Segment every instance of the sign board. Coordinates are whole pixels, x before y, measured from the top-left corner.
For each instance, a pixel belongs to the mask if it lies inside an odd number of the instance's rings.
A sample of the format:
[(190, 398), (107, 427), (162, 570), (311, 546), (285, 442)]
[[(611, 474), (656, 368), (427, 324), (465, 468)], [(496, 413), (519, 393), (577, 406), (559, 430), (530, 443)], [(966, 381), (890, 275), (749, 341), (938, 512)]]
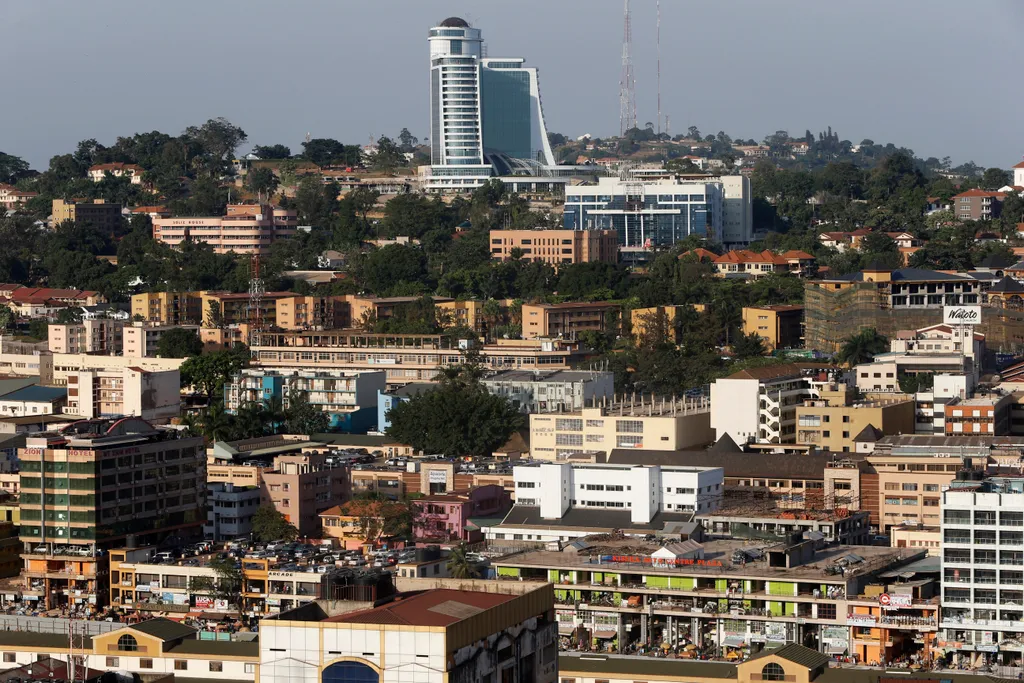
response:
[(609, 562), (639, 564), (654, 564), (655, 562), (659, 565), (690, 566), (702, 566), (723, 567), (722, 562), (717, 560), (691, 559), (671, 559), (653, 558), (649, 556), (604, 555), (600, 557), (600, 562)]
[(428, 483), (447, 483), (447, 471), (442, 469), (432, 469), (428, 471)]
[(214, 608), (219, 611), (226, 611), (229, 607), (228, 600), (224, 599), (215, 599), (214, 602)]
[(878, 601), (884, 609), (890, 610), (910, 608), (912, 604), (912, 596), (904, 594), (896, 594), (884, 593), (879, 596)]
[(213, 606), (214, 602), (213, 598), (206, 596), (195, 596), (195, 607), (198, 609), (209, 609)]
[(945, 306), (943, 310), (943, 323), (947, 325), (976, 325), (981, 323), (981, 306), (975, 305), (959, 305), (957, 306)]
[(849, 635), (849, 631), (847, 627), (823, 627), (821, 633), (821, 640), (828, 646), (848, 646)]
[(863, 614), (855, 613), (847, 615), (847, 624), (853, 626), (876, 626), (876, 620), (875, 616), (868, 614)]
[(786, 642), (786, 623), (771, 622), (765, 624), (765, 637), (767, 641)]

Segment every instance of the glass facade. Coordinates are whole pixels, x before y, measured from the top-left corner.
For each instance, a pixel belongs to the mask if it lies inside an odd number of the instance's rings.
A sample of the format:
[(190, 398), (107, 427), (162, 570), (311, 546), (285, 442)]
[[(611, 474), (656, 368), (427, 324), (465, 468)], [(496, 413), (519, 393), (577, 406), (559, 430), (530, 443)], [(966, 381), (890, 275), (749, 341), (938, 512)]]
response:
[[(711, 202), (711, 190), (701, 194), (669, 194), (670, 190), (645, 191), (638, 189), (628, 189), (623, 185), (613, 189), (614, 194), (582, 193), (569, 192), (565, 200), (563, 224), (566, 229), (613, 229), (618, 233), (620, 247), (643, 248), (654, 246), (669, 246), (690, 235), (707, 236), (713, 232), (714, 214)], [(572, 188), (579, 192), (580, 188)]]
[(483, 67), (481, 74), (483, 141), (485, 153), (501, 153), (513, 158), (527, 159), (531, 157), (531, 116), (530, 73), (524, 70), (497, 70)]

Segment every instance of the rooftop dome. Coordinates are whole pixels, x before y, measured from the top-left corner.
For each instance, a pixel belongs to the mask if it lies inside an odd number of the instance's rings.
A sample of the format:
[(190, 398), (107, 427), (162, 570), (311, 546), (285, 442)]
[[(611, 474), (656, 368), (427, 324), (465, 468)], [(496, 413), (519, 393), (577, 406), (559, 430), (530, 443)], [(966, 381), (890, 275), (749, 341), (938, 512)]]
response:
[(469, 24), (464, 19), (457, 17), (449, 17), (441, 22), (440, 27), (463, 28), (468, 28)]

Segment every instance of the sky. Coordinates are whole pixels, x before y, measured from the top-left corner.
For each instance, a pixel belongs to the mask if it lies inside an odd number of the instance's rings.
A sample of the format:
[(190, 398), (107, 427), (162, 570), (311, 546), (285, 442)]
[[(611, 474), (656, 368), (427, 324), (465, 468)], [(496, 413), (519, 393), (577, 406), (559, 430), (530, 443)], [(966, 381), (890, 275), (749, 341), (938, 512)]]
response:
[[(42, 170), (52, 155), (73, 151), (78, 141), (92, 137), (111, 145), (117, 136), (155, 130), (172, 134), (222, 115), (249, 133), (244, 153), (254, 144), (287, 144), (297, 153), (306, 134), (362, 144), (383, 134), (395, 137), (403, 126), (422, 139), (428, 130), (428, 28), (448, 16), (461, 16), (483, 31), (489, 57), (521, 56), (538, 69), (548, 131), (605, 136), (618, 133), (623, 21), (621, 0), (288, 0), (177, 0), (173, 2), (38, 0), (5, 0), (0, 58), (9, 76), (0, 90), (0, 151), (20, 156)], [(694, 2), (665, 0), (661, 4), (661, 108), (675, 135), (694, 125), (703, 132), (759, 139), (782, 128), (797, 136), (827, 128), (856, 143), (865, 138), (911, 148), (918, 155), (1009, 168), (1024, 155), (1024, 89), (1020, 85), (1024, 1), (984, 0), (966, 8), (962, 0), (860, 0), (853, 2), (811, 0)], [(656, 0), (633, 0), (632, 27), (638, 121), (657, 123)]]

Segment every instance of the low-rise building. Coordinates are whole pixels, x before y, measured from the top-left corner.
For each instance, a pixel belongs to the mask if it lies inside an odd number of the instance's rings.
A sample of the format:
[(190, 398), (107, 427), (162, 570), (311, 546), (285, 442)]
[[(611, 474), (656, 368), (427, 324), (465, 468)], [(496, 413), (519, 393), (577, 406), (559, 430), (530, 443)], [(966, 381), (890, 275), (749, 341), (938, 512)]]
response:
[(511, 506), (510, 495), (501, 485), (486, 485), (463, 491), (456, 491), (441, 495), (429, 495), (411, 502), (416, 512), (414, 516), (413, 535), (417, 540), (447, 543), (475, 543), (483, 540), (483, 533), (480, 520), (504, 516)]
[(156, 423), (164, 423), (181, 415), (181, 386), (179, 369), (149, 370), (133, 366), (116, 369), (84, 369), (68, 374), (66, 380), (67, 403), (66, 410), (70, 414), (90, 418), (125, 416), (134, 416)]
[(715, 441), (711, 426), (711, 407), (705, 399), (693, 400), (689, 399), (646, 397), (638, 402), (622, 397), (601, 405), (567, 413), (530, 415), (530, 452), (533, 459), (556, 460), (568, 455), (596, 451), (610, 452), (618, 448), (631, 448), (652, 450), (673, 451), (706, 445)]
[(103, 181), (108, 173), (115, 177), (128, 177), (132, 185), (138, 185), (142, 183), (142, 178), (144, 171), (142, 167), (136, 164), (120, 162), (110, 162), (112, 163), (97, 164), (90, 167), (87, 172), (87, 177), (94, 182), (99, 182)]
[(302, 370), (286, 371), (248, 368), (241, 371), (229, 379), (224, 388), (224, 404), (227, 411), (234, 412), (247, 404), (278, 400), (287, 409), (291, 395), (298, 393), (304, 394), (308, 402), (329, 415), (332, 429), (353, 432), (365, 432), (377, 423), (377, 397), (386, 387), (385, 371), (350, 372), (338, 370)]
[(547, 372), (507, 370), (486, 377), (481, 381), (491, 394), (505, 397), (524, 413), (572, 412), (613, 399), (614, 391), (614, 374), (609, 371), (582, 371), (560, 370)]
[(124, 321), (105, 318), (87, 319), (83, 318), (79, 323), (51, 323), (48, 327), (48, 347), (51, 352), (74, 354), (87, 353), (109, 355), (121, 354), (123, 350), (123, 335)]
[(692, 310), (699, 314), (704, 312), (707, 308), (705, 304), (690, 304), (678, 306), (660, 306), (631, 309), (630, 316), (631, 330), (634, 338), (638, 340), (651, 335), (663, 335), (672, 342), (678, 342), (677, 322), (687, 311)]
[(123, 328), (123, 355), (140, 358), (147, 357), (155, 357), (159, 355), (159, 341), (169, 331), (181, 328), (194, 331), (198, 334), (199, 327), (195, 325), (169, 325), (149, 324), (142, 322), (135, 322)]
[(226, 216), (157, 218), (153, 219), (153, 239), (171, 246), (177, 246), (187, 239), (204, 242), (210, 245), (216, 253), (257, 254), (267, 253), (275, 240), (295, 236), (298, 225), (297, 211), (266, 205), (228, 204)]
[(1017, 399), (1012, 395), (998, 394), (996, 395), (976, 396), (972, 398), (953, 398), (944, 405), (945, 435), (980, 434), (992, 436), (1002, 436), (1010, 433), (1010, 409)]
[(766, 306), (743, 307), (742, 312), (743, 330), (744, 334), (755, 334), (763, 338), (766, 351), (772, 351), (779, 349), (797, 348), (802, 346), (802, 332), (803, 306), (793, 305), (770, 305)]
[(914, 433), (916, 422), (916, 402), (908, 397), (871, 400), (857, 400), (853, 390), (845, 384), (833, 384), (819, 388), (817, 397), (806, 399), (796, 407), (797, 433), (795, 443), (833, 452), (852, 452), (856, 450), (855, 440), (864, 429), (872, 428), (882, 435)]
[(492, 259), (508, 260), (517, 252), (523, 260), (543, 262), (557, 267), (563, 264), (570, 264), (596, 262), (616, 263), (618, 259), (618, 236), (616, 230), (565, 230), (536, 229), (532, 230), (490, 230), (490, 240)]
[(979, 189), (971, 189), (951, 197), (953, 211), (960, 220), (989, 220), (1000, 216), (1003, 202), (1006, 198), (1006, 193)]
[(586, 331), (609, 332), (617, 329), (619, 322), (616, 315), (619, 309), (617, 304), (606, 302), (574, 302), (557, 304), (522, 304), (522, 335), (524, 339), (555, 338), (577, 339), (579, 334)]
[(237, 486), (230, 482), (215, 482), (207, 482), (207, 518), (204, 527), (204, 535), (206, 539), (214, 541), (230, 540), (250, 536), (252, 532), (252, 518), (259, 507), (262, 494), (258, 486)]
[(102, 199), (97, 199), (89, 201), (66, 201), (62, 199), (53, 199), (52, 204), (51, 226), (55, 227), (67, 222), (88, 224), (103, 232), (110, 233), (120, 228), (122, 220), (122, 205), (115, 203), (108, 203)]
[(8, 417), (23, 417), (35, 415), (53, 415), (61, 412), (67, 403), (68, 389), (57, 387), (48, 387), (32, 385), (6, 393), (0, 394), (0, 415)]
[(207, 311), (203, 310), (202, 303), (198, 293), (186, 292), (147, 292), (132, 295), (131, 312), (133, 318), (160, 325), (177, 326), (187, 324), (203, 324)]

